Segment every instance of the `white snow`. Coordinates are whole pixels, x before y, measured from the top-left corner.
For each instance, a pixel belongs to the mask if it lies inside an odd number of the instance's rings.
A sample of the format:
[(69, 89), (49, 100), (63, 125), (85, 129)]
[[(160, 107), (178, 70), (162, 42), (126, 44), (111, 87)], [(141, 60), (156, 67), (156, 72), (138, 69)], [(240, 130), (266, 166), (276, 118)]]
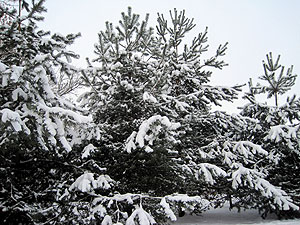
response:
[(166, 196), (166, 199), (170, 201), (181, 202), (195, 202), (200, 203), (201, 201), (201, 203), (204, 207), (204, 208), (210, 204), (210, 202), (206, 199), (204, 199), (199, 196), (189, 196), (185, 194), (176, 194), (174, 195), (170, 195)]
[(141, 207), (137, 207), (135, 210), (127, 220), (126, 223), (126, 225), (136, 225), (135, 220), (136, 217), (137, 219), (139, 224), (142, 225), (149, 225), (154, 224), (156, 223), (154, 219), (150, 214), (143, 210), (144, 209), (140, 206)]
[(149, 142), (150, 146), (151, 145), (156, 137), (154, 136), (156, 135), (148, 135), (147, 133), (150, 129), (155, 134), (159, 133), (159, 131), (163, 128), (159, 125), (153, 126), (156, 122), (158, 122), (162, 125), (166, 126), (167, 130), (175, 130), (179, 128), (181, 124), (177, 123), (173, 123), (165, 116), (156, 115), (149, 118), (149, 119), (144, 121), (140, 126), (136, 136), (136, 142), (141, 148), (145, 146), (145, 140)]
[(120, 82), (121, 86), (125, 87), (126, 90), (134, 90), (134, 89), (133, 85), (128, 82), (129, 81), (123, 80)]
[(291, 209), (295, 210), (299, 210), (299, 207), (292, 203), (292, 201), (290, 197), (282, 190), (278, 187), (273, 186), (273, 185), (266, 180), (262, 178), (263, 174), (253, 169), (246, 168), (241, 165), (242, 164), (234, 163), (233, 166), (234, 167), (238, 169), (232, 173), (232, 186), (235, 190), (239, 185), (248, 185), (249, 188), (253, 188), (256, 190), (260, 191), (261, 195), (273, 199), (273, 204), (271, 204), (271, 207), (275, 207), (275, 205), (279, 206), (282, 210), (287, 210)]
[(300, 219), (290, 220), (277, 220), (275, 216), (270, 216), (265, 219), (262, 219), (257, 210), (250, 210), (238, 212), (236, 209), (230, 211), (228, 206), (223, 207), (225, 208), (212, 209), (206, 212), (199, 216), (195, 216), (187, 215), (183, 217), (178, 218), (178, 220), (171, 224), (178, 225), (247, 225), (251, 224), (260, 225), (300, 225)]
[(17, 82), (18, 82), (20, 76), (22, 75), (24, 68), (22, 67), (17, 66), (13, 65), (12, 68), (11, 76), (11, 80), (16, 83)]
[(94, 177), (94, 173), (85, 173), (83, 174), (75, 180), (75, 181), (69, 188), (70, 191), (77, 190), (77, 191), (86, 192), (93, 192), (93, 190), (99, 188), (103, 189), (107, 189), (111, 188), (111, 183), (114, 181), (107, 175), (100, 175), (96, 180)]
[(102, 225), (112, 225), (113, 224), (112, 219), (109, 215), (106, 215), (103, 220), (101, 224)]
[(27, 95), (22, 89), (18, 87), (18, 88), (13, 91), (12, 93), (12, 97), (13, 101), (17, 101), (19, 96), (23, 97), (26, 101), (28, 97)]
[(177, 219), (177, 218), (174, 213), (171, 209), (169, 203), (168, 204), (165, 197), (161, 200), (160, 204), (163, 208), (168, 218), (170, 218), (171, 221), (176, 221)]
[(145, 148), (145, 152), (150, 153), (154, 151), (151, 147), (147, 146)]
[(7, 66), (0, 61), (0, 72), (3, 72), (9, 67)]
[(93, 153), (96, 149), (96, 147), (95, 147), (91, 144), (87, 145), (83, 150), (83, 152), (81, 157), (82, 159), (87, 158), (89, 157), (91, 153)]
[(3, 123), (10, 122), (16, 132), (18, 132), (22, 130), (22, 126), (24, 130), (27, 134), (30, 134), (30, 131), (23, 121), (22, 122), (21, 117), (19, 113), (11, 110), (7, 108), (3, 108), (5, 109), (0, 110), (0, 114), (2, 114), (1, 119)]
[(88, 123), (92, 122), (92, 116), (84, 116), (71, 110), (62, 108), (60, 107), (48, 107), (45, 103), (39, 102), (38, 104), (38, 108), (48, 112), (62, 115), (73, 118), (76, 122), (81, 123)]
[(136, 137), (137, 132), (133, 131), (133, 132), (128, 138), (126, 141), (125, 147), (127, 152), (130, 153), (131, 153), (132, 148), (133, 149), (136, 149), (136, 146), (134, 142), (134, 138)]
[[(9, 77), (7, 74), (3, 73), (2, 78), (2, 86), (5, 87), (8, 85), (8, 81)], [(0, 67), (0, 71), (1, 73), (1, 69)], [(1, 68), (1, 64), (0, 66)]]
[(111, 70), (118, 70), (116, 69), (120, 68), (124, 66), (119, 62), (114, 63), (116, 64), (111, 65)]
[(241, 141), (237, 142), (233, 149), (233, 152), (235, 152), (237, 151), (246, 158), (249, 158), (249, 156), (253, 156), (253, 154), (257, 154), (268, 155), (268, 152), (263, 149), (262, 148), (260, 145), (253, 144), (252, 142), (248, 141)]
[(144, 92), (143, 96), (143, 100), (145, 101), (154, 102), (152, 103), (157, 103), (157, 99), (152, 95), (147, 92)]
[(267, 137), (266, 136), (266, 140), (269, 139), (274, 141), (277, 142), (281, 141), (283, 139), (296, 139), (297, 137), (297, 132), (299, 131), (300, 125), (300, 124), (296, 126), (280, 125), (275, 126), (271, 127), (271, 128)]
[(9, 67), (7, 66), (0, 61), (0, 72), (2, 72), (2, 85), (3, 87), (7, 86), (8, 82), (8, 74), (5, 74), (4, 71)]
[(93, 185), (94, 185), (95, 188), (108, 189), (112, 188), (111, 187), (111, 183), (113, 183), (113, 180), (107, 175), (100, 175), (95, 181)]
[(201, 163), (200, 166), (199, 173), (204, 175), (205, 179), (208, 183), (213, 184), (215, 183), (215, 178), (214, 180), (213, 175), (218, 176), (216, 177), (221, 176), (226, 177), (227, 175), (227, 173), (219, 167), (215, 165), (208, 163)]
[(47, 54), (39, 54), (35, 56), (34, 61), (40, 63), (44, 61), (49, 55)]
[(92, 188), (94, 181), (94, 174), (92, 173), (85, 173), (76, 179), (76, 180), (69, 188), (70, 191), (75, 190), (77, 190), (83, 192), (91, 192), (93, 188)]

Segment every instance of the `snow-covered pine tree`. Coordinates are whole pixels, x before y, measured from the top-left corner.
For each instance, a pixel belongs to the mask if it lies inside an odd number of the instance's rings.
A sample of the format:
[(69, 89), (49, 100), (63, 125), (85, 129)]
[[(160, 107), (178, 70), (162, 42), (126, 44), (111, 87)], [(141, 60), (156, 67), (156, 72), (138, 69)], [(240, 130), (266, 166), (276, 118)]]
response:
[[(295, 204), (300, 205), (300, 191), (299, 187), (300, 183), (300, 160), (299, 137), (299, 119), (300, 99), (295, 96), (288, 97), (285, 103), (281, 105), (278, 104), (278, 95), (286, 93), (295, 84), (296, 76), (293, 72), (293, 65), (285, 73), (284, 67), (279, 62), (280, 56), (274, 61), (272, 57), (272, 53), (267, 54), (267, 62), (263, 61), (264, 75), (258, 78), (266, 82), (263, 84), (258, 84), (253, 86), (251, 78), (249, 82), (249, 92), (244, 95), (245, 99), (249, 100), (249, 103), (242, 108), (241, 115), (257, 120), (256, 129), (249, 133), (248, 137), (254, 143), (260, 144), (269, 153), (270, 162), (264, 165), (264, 167), (268, 174), (267, 179), (273, 184), (280, 187), (291, 197)], [(299, 216), (296, 211), (284, 211), (280, 208), (270, 208), (266, 205), (261, 208), (265, 213), (274, 212), (281, 217), (288, 217)], [(256, 97), (257, 95), (268, 92), (268, 98), (275, 96), (275, 106), (259, 102)], [(277, 70), (280, 73), (276, 74)]]
[(1, 163), (0, 168), (0, 224), (24, 224), (45, 223), (49, 224), (53, 221), (57, 222), (64, 217), (64, 210), (65, 204), (61, 200), (68, 180), (83, 171), (71, 163), (70, 154), (73, 144), (80, 140), (80, 134), (73, 132), (81, 129), (81, 124), (91, 122), (90, 118), (81, 115), (73, 105), (58, 96), (50, 85), (50, 81), (56, 83), (56, 70), (60, 70), (71, 74), (79, 71), (69, 63), (71, 58), (78, 57), (72, 52), (67, 50), (67, 46), (73, 43), (77, 36), (72, 34), (65, 36), (58, 33), (53, 34), (37, 29), (36, 22), (42, 20), (41, 12), (46, 11), (43, 6), (44, 0), (39, 0), (27, 5), (28, 12), (21, 16), (16, 11), (1, 7), (1, 13), (10, 15), (11, 21), (0, 26), (0, 150)]
[[(122, 17), (117, 28), (107, 21), (106, 30), (99, 33), (99, 43), (95, 45), (97, 67), (88, 61), (89, 67), (82, 72), (86, 83), (92, 89), (81, 97), (82, 105), (89, 109), (101, 135), (97, 138), (91, 138), (85, 144), (89, 143), (93, 153), (88, 157), (107, 169), (107, 173), (116, 181), (115, 186), (105, 195), (94, 190), (91, 185), (95, 180), (88, 175), (82, 175), (71, 187), (72, 194), (76, 191), (95, 198), (91, 205), (89, 220), (100, 220), (104, 224), (120, 223), (133, 224), (153, 224), (154, 220), (160, 224), (164, 223), (165, 219), (176, 220), (176, 215), (183, 209), (188, 209), (194, 212), (202, 212), (209, 204), (216, 204), (234, 198), (242, 206), (258, 207), (264, 200), (269, 207), (297, 208), (283, 192), (265, 180), (266, 175), (260, 167), (267, 159), (268, 153), (258, 145), (248, 141), (248, 124), (256, 124), (254, 120), (237, 115), (230, 116), (225, 113), (209, 111), (211, 104), (219, 105), (221, 101), (232, 101), (236, 96), (241, 86), (227, 87), (210, 85), (211, 68), (221, 69), (227, 64), (221, 59), (225, 52), (228, 44), (220, 45), (213, 57), (205, 59), (205, 53), (208, 49), (207, 40), (207, 29), (192, 40), (191, 44), (182, 46), (186, 34), (195, 27), (193, 20), (186, 17), (184, 11), (170, 11), (171, 21), (167, 21), (162, 14), (158, 14), (156, 32), (147, 26), (148, 16), (140, 22), (139, 15), (132, 13), (130, 7), (127, 13), (122, 13)], [(241, 202), (247, 196), (247, 201)]]
[[(208, 49), (205, 45), (207, 38), (207, 30), (194, 39), (190, 47), (185, 46), (184, 51), (180, 54), (180, 44), (186, 34), (195, 26), (192, 20), (185, 17), (184, 11), (171, 13), (173, 27), (168, 27), (167, 22), (161, 14), (158, 18), (157, 35), (156, 37), (152, 28), (147, 28), (148, 14), (145, 20), (139, 23), (138, 14), (133, 14), (129, 7), (128, 14), (122, 13), (122, 19), (119, 26), (115, 29), (110, 23), (106, 22), (106, 31), (99, 34), (99, 42), (96, 46), (96, 53), (98, 57), (95, 61), (100, 62), (100, 67), (91, 67), (84, 72), (87, 83), (92, 85), (92, 91), (85, 94), (88, 98), (87, 105), (94, 114), (94, 119), (101, 127), (104, 132), (101, 145), (108, 154), (120, 154), (127, 159), (116, 161), (116, 165), (111, 165), (112, 170), (122, 170), (112, 172), (121, 179), (125, 179), (124, 187), (130, 185), (127, 191), (136, 189), (142, 191), (141, 186), (144, 185), (147, 191), (154, 185), (162, 185), (151, 191), (162, 192), (167, 191), (173, 193), (182, 184), (174, 185), (179, 174), (162, 175), (163, 179), (159, 182), (155, 179), (160, 179), (158, 168), (165, 164), (164, 172), (176, 172), (168, 163), (174, 164), (174, 160), (180, 159), (178, 151), (173, 152), (174, 146), (179, 144), (175, 137), (186, 132), (186, 128), (180, 129), (178, 123), (185, 122), (187, 126), (191, 122), (188, 117), (200, 112), (202, 114), (208, 112), (210, 108), (209, 103), (219, 104), (218, 100), (231, 100), (235, 98), (238, 87), (233, 88), (221, 87), (214, 87), (207, 84), (212, 71), (204, 71), (205, 67), (221, 68), (227, 64), (219, 59), (226, 51), (226, 45), (219, 47), (215, 56), (200, 64), (200, 55)], [(146, 172), (156, 167), (156, 175), (150, 179), (142, 173), (143, 169), (147, 164), (145, 160), (150, 163), (153, 156), (153, 160)], [(140, 181), (144, 177), (146, 182), (127, 182), (133, 178)], [(165, 153), (166, 160), (162, 157)], [(158, 149), (152, 149), (152, 145)], [(140, 164), (137, 168), (134, 164)], [(148, 182), (154, 182), (150, 186)], [(129, 165), (120, 166), (124, 163)], [(142, 138), (146, 138), (145, 142)]]

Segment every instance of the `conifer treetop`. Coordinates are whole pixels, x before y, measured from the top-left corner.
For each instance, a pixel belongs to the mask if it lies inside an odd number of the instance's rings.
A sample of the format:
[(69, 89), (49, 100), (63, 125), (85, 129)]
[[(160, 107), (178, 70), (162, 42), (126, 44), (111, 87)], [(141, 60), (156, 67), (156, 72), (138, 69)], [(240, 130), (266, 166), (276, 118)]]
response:
[(296, 74), (293, 74), (293, 64), (285, 71), (285, 66), (283, 66), (279, 63), (280, 55), (278, 55), (276, 61), (274, 61), (271, 51), (270, 53), (266, 55), (267, 61), (263, 61), (264, 74), (258, 78), (266, 82), (266, 85), (261, 85), (259, 82), (254, 88), (251, 78), (249, 82), (250, 93), (248, 93), (246, 98), (250, 99), (251, 97), (253, 101), (253, 99), (255, 94), (267, 93), (267, 98), (270, 98), (274, 96), (275, 102), (275, 106), (278, 106), (278, 95), (282, 95), (289, 91), (295, 83), (297, 76)]

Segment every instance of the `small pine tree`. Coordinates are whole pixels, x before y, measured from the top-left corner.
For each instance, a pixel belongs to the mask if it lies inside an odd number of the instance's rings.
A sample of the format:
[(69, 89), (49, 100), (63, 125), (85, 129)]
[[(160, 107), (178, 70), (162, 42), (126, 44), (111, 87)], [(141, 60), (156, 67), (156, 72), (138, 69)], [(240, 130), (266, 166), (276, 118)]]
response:
[[(248, 99), (250, 103), (243, 107), (241, 114), (257, 120), (256, 131), (249, 134), (249, 138), (255, 143), (261, 144), (264, 149), (268, 151), (271, 162), (264, 165), (268, 175), (268, 180), (273, 184), (282, 188), (293, 200), (295, 204), (300, 205), (299, 198), (299, 162), (300, 158), (299, 143), (299, 100), (296, 96), (288, 97), (286, 103), (282, 105), (278, 106), (278, 95), (285, 93), (295, 84), (296, 75), (292, 73), (292, 65), (288, 70), (286, 75), (283, 75), (284, 67), (279, 64), (279, 55), (275, 63), (272, 58), (272, 54), (267, 55), (267, 64), (263, 62), (265, 74), (260, 79), (267, 81), (268, 86), (259, 85), (253, 86), (252, 81), (249, 82), (249, 92), (245, 94), (244, 98)], [(266, 208), (262, 207), (266, 214), (275, 211), (278, 216), (283, 217), (293, 217), (298, 211), (283, 211), (279, 208)], [(268, 92), (268, 97), (274, 96), (275, 100), (275, 106), (271, 106), (266, 103), (259, 103), (256, 99), (257, 94)], [(281, 67), (281, 72), (276, 80), (275, 73)]]

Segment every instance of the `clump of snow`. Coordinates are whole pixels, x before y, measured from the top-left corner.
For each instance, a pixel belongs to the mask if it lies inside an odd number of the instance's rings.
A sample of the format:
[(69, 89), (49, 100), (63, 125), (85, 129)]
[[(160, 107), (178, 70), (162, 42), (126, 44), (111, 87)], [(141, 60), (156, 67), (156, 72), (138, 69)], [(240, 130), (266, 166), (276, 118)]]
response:
[[(137, 145), (141, 148), (143, 148), (144, 147), (145, 152), (153, 152), (153, 149), (149, 146), (153, 145), (154, 141), (157, 139), (160, 132), (170, 132), (174, 131), (180, 127), (180, 123), (174, 123), (169, 120), (166, 116), (155, 115), (144, 121), (142, 123), (139, 128), (138, 132), (134, 131), (127, 140), (125, 146), (126, 151), (129, 153), (133, 150), (131, 149), (136, 149)], [(171, 141), (175, 141), (175, 139), (170, 134), (169, 140)], [(147, 144), (144, 143), (147, 142)]]
[(107, 175), (101, 175), (95, 180), (94, 184), (94, 188), (97, 188), (106, 189), (106, 190), (111, 188), (113, 183), (113, 180)]
[(91, 144), (87, 145), (83, 150), (83, 152), (81, 157), (83, 158), (81, 159), (87, 158), (89, 157), (91, 153), (95, 152), (96, 148), (97, 147), (95, 147)]
[(173, 194), (175, 195), (170, 195), (166, 196), (167, 199), (171, 201), (180, 202), (197, 202), (207, 206), (211, 203), (206, 199), (204, 199), (199, 196), (189, 196), (186, 194)]
[(21, 117), (18, 112), (13, 111), (7, 108), (3, 108), (5, 109), (0, 110), (0, 114), (2, 114), (2, 115), (1, 119), (3, 123), (10, 122), (16, 132), (18, 132), (22, 130), (22, 126), (24, 129), (25, 133), (30, 134), (30, 131), (23, 121), (22, 122)]
[(50, 113), (59, 114), (62, 116), (66, 116), (71, 118), (75, 120), (76, 122), (81, 123), (88, 123), (92, 122), (92, 116), (84, 116), (71, 110), (62, 108), (60, 107), (49, 107), (45, 104), (41, 102), (38, 103), (38, 108)]
[(128, 82), (129, 81), (123, 80), (119, 83), (124, 87), (125, 87), (126, 90), (134, 90), (134, 89), (133, 85)]
[(23, 97), (26, 101), (28, 97), (28, 96), (22, 89), (18, 87), (18, 88), (13, 91), (12, 93), (12, 97), (13, 101), (17, 101), (19, 96)]
[(169, 203), (168, 204), (165, 197), (161, 199), (160, 205), (162, 206), (167, 217), (170, 218), (171, 221), (176, 221), (177, 219), (177, 218), (174, 213), (171, 209)]
[(92, 188), (94, 185), (94, 174), (92, 173), (85, 173), (76, 179), (76, 180), (69, 188), (70, 191), (75, 190), (77, 190), (83, 192), (90, 192), (94, 189)]
[(8, 81), (9, 77), (8, 74), (3, 73), (2, 76), (2, 86), (5, 87), (8, 85)]
[(11, 80), (16, 83), (17, 81), (18, 83), (19, 78), (22, 74), (24, 69), (23, 67), (13, 65), (11, 69)]
[[(169, 130), (175, 130), (179, 128), (181, 124), (177, 123), (171, 123), (169, 119), (165, 116), (156, 115), (151, 117), (140, 125), (139, 130), (136, 136), (136, 141), (139, 145), (140, 147), (144, 147), (145, 143), (145, 139), (146, 140), (151, 144), (153, 143), (154, 139), (155, 138), (151, 136), (153, 135), (147, 135), (147, 132), (151, 129), (151, 125), (152, 125), (156, 122), (160, 122), (161, 124), (166, 126)], [(158, 126), (158, 130), (162, 129), (160, 128), (162, 127)]]
[(105, 189), (110, 189), (113, 182), (113, 180), (107, 175), (101, 175), (96, 179), (94, 179), (94, 174), (92, 173), (85, 173), (76, 179), (75, 181), (69, 188), (70, 191), (77, 190), (75, 191), (88, 192), (93, 192), (93, 190), (98, 188)]
[(7, 66), (0, 61), (0, 72), (3, 72), (9, 67)]
[(116, 64), (111, 65), (110, 69), (113, 70), (118, 70), (116, 69), (121, 68), (124, 66), (119, 62), (114, 63)]
[(47, 54), (37, 54), (33, 60), (38, 63), (41, 63), (42, 62), (50, 56)]
[(227, 175), (227, 174), (224, 170), (217, 166), (209, 163), (201, 163), (199, 173), (204, 175), (205, 181), (211, 184), (214, 184), (215, 182), (215, 178), (214, 180), (213, 176), (219, 176), (226, 177)]
[(145, 101), (154, 102), (152, 103), (157, 103), (157, 99), (152, 95), (147, 92), (144, 92), (143, 96), (143, 100)]
[(106, 215), (103, 220), (102, 219), (101, 225), (112, 225), (113, 224), (111, 216), (107, 215)]
[(233, 152), (237, 151), (246, 158), (249, 158), (249, 156), (253, 156), (253, 154), (257, 154), (268, 155), (268, 152), (265, 150), (259, 145), (253, 144), (252, 142), (248, 141), (241, 141), (237, 142), (233, 149)]
[(154, 151), (151, 147), (147, 146), (146, 145), (145, 150), (147, 153), (150, 153)]
[(128, 137), (126, 141), (125, 148), (128, 153), (132, 153), (131, 152), (132, 149), (136, 149), (135, 140), (135, 139), (137, 132), (135, 131), (133, 132), (132, 133), (129, 137)]
[(126, 225), (136, 225), (135, 220), (136, 218), (139, 224), (140, 225), (149, 225), (156, 224), (156, 223), (153, 217), (147, 212), (141, 207), (143, 206), (140, 206), (136, 208), (128, 219), (127, 218)]

